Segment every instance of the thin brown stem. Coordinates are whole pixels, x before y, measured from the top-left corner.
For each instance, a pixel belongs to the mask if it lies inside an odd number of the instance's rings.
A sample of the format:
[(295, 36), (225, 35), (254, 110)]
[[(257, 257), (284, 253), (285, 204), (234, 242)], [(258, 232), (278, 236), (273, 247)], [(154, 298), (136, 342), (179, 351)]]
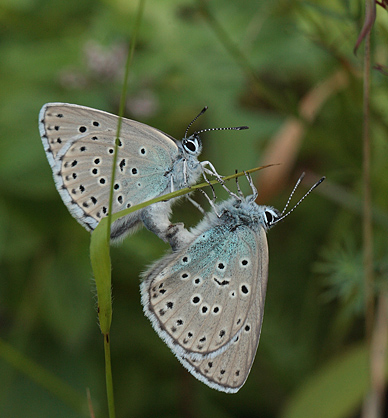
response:
[[(365, 39), (364, 64), (364, 72), (363, 125), (363, 179), (364, 199), (363, 222), (363, 243), (364, 265), (366, 312), (366, 336), (368, 341), (370, 341), (374, 320), (374, 306), (373, 289), (374, 285), (373, 270), (373, 251), (371, 198), (370, 169), (371, 146), (370, 141), (370, 111), (369, 107), (370, 97), (370, 33), (367, 33)], [(369, 2), (367, 1), (367, 7)]]

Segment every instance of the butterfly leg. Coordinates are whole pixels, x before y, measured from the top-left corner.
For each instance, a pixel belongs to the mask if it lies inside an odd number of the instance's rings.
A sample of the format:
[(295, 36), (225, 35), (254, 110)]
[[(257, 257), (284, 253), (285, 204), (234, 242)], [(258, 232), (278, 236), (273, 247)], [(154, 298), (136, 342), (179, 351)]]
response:
[(200, 211), (202, 215), (205, 215), (206, 212), (205, 211), (199, 204), (188, 195), (187, 196), (187, 200), (195, 207)]
[[(204, 178), (206, 178), (205, 173), (213, 176), (221, 183), (223, 183), (223, 179), (222, 179), (221, 175), (219, 175), (214, 166), (210, 161), (203, 161), (202, 163), (201, 161), (201, 165)], [(206, 168), (207, 165), (210, 168)]]
[[(230, 190), (229, 190), (225, 184), (225, 182), (222, 177), (218, 174), (215, 168), (211, 162), (209, 161), (203, 161), (202, 163), (201, 161), (202, 172), (205, 179), (206, 181), (206, 178), (205, 173), (210, 174), (216, 177), (216, 179), (220, 184), (229, 194), (229, 195), (241, 200), (241, 198), (234, 193)], [(207, 165), (211, 168), (209, 169), (205, 167)]]
[(185, 159), (183, 159), (183, 171), (184, 181), (184, 185), (186, 186), (188, 185), (187, 176), (187, 160)]

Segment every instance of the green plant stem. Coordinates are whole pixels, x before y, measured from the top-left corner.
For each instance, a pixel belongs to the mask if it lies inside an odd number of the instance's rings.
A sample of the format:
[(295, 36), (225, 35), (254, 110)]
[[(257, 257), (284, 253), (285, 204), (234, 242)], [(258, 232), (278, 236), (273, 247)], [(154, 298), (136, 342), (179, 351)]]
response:
[[(212, 180), (212, 181), (196, 185), (173, 192), (142, 203), (140, 204), (113, 214), (111, 220), (112, 222), (135, 211), (143, 208), (155, 203), (162, 201), (166, 201), (173, 198), (178, 197), (202, 188), (207, 187), (211, 185), (219, 184), (219, 180)], [(228, 181), (245, 175), (246, 173), (249, 174), (271, 166), (277, 165), (276, 163), (267, 165), (251, 169), (231, 175), (222, 177), (223, 181)], [(94, 234), (103, 222), (103, 221), (108, 219), (104, 217), (95, 230), (93, 234)]]
[(144, 9), (145, 0), (139, 0), (138, 11), (135, 21), (135, 25), (132, 33), (130, 46), (125, 67), (125, 71), (120, 102), (118, 125), (117, 125), (115, 145), (111, 177), (108, 216), (105, 222), (100, 222), (104, 228), (100, 228), (92, 234), (91, 242), (90, 246), (91, 260), (97, 290), (98, 304), (98, 312), (101, 331), (104, 339), (105, 374), (107, 399), (109, 418), (115, 418), (115, 410), (113, 381), (111, 365), (110, 346), (110, 329), (112, 318), (111, 276), (110, 243), (110, 230), (112, 214), (113, 200), (113, 190), (117, 161), (118, 147), (125, 105), (127, 90), (129, 71), (133, 56), (137, 38)]
[(104, 335), (104, 343), (105, 365), (106, 383), (107, 397), (109, 416), (111, 418), (115, 418), (115, 406), (114, 402), (113, 381), (111, 365), (110, 342), (110, 337), (109, 333)]

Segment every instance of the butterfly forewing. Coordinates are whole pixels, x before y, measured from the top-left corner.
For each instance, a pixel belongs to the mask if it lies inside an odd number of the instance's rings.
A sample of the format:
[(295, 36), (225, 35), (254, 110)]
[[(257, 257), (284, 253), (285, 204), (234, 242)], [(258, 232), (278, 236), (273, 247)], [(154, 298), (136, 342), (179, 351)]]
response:
[(151, 320), (156, 330), (176, 354), (198, 359), (212, 357), (225, 350), (242, 329), (246, 321), (253, 298), (257, 296), (257, 280), (251, 279), (257, 275), (259, 261), (256, 254), (254, 231), (244, 226), (236, 228), (231, 235), (227, 225), (222, 224), (214, 226), (197, 237), (187, 248), (161, 260), (145, 276), (145, 280), (142, 284), (142, 299), (146, 314)]
[[(43, 107), (40, 116), (40, 127), (42, 139), (49, 160), (53, 170), (57, 187), (65, 203), (80, 223), (90, 230), (94, 229), (102, 217), (106, 215), (109, 201), (110, 182), (118, 117), (111, 114), (82, 106), (61, 104), (48, 104)], [(135, 121), (123, 119), (119, 143), (113, 201), (113, 212), (119, 211), (168, 192), (171, 185), (170, 172), (178, 155), (178, 146), (172, 138), (156, 129)]]

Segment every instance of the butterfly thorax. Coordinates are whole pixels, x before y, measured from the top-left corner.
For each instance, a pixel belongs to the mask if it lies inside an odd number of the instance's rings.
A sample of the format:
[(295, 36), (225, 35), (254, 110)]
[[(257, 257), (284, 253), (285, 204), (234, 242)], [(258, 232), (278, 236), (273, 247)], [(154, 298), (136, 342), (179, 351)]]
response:
[(220, 216), (216, 217), (218, 221), (213, 221), (228, 227), (231, 230), (235, 230), (240, 227), (247, 227), (254, 231), (258, 231), (261, 227), (266, 231), (272, 226), (273, 226), (276, 220), (280, 215), (278, 211), (274, 208), (269, 206), (261, 206), (255, 203), (255, 201), (249, 197), (245, 199), (239, 200), (233, 197), (232, 198), (217, 206), (217, 211)]

